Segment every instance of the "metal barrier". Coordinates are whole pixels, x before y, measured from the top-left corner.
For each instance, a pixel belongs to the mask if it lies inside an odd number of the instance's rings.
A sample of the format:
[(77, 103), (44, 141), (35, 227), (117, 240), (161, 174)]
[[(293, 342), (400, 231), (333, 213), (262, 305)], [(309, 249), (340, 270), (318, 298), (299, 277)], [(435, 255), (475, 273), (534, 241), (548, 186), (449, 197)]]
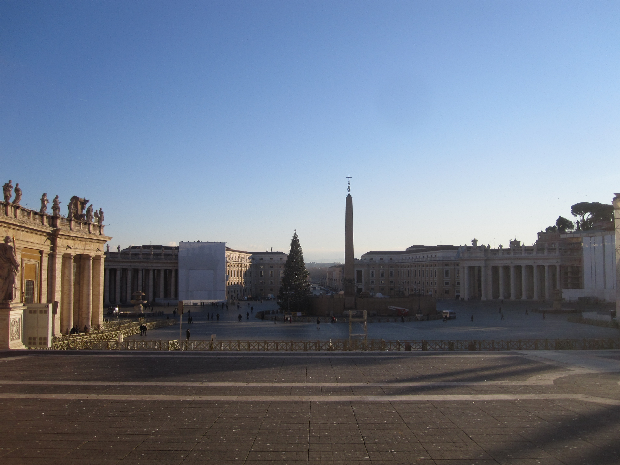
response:
[(117, 350), (140, 351), (174, 351), (178, 350), (193, 351), (242, 352), (261, 352), (265, 351), (290, 352), (370, 351), (394, 352), (405, 351), (500, 351), (523, 350), (591, 350), (620, 349), (620, 339), (532, 339), (510, 340), (428, 340), (402, 341), (370, 340), (366, 342), (362, 340), (295, 341), (251, 340), (194, 340), (190, 341), (168, 340), (119, 340), (112, 337), (87, 338), (73, 337), (54, 342), (52, 349), (59, 350)]

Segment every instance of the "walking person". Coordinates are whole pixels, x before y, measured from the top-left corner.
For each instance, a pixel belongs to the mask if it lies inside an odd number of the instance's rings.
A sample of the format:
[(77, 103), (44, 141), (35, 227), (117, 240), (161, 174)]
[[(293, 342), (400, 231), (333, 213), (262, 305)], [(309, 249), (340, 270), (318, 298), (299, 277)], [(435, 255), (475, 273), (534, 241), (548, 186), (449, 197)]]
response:
[(186, 338), (188, 342), (190, 339), (190, 331), (188, 328), (186, 331)]
[(317, 317), (317, 330), (320, 330), (320, 318)]

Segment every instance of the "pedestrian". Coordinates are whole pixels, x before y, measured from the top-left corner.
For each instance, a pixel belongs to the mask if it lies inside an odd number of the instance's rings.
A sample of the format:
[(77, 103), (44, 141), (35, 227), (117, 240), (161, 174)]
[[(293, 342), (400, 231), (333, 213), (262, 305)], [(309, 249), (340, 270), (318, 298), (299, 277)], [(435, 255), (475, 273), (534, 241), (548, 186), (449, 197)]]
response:
[(218, 312), (216, 316), (217, 317), (217, 321), (219, 321), (220, 316)]
[(190, 331), (188, 328), (186, 331), (186, 338), (188, 342), (190, 339)]
[(242, 320), (242, 315), (240, 314), (238, 314), (238, 321), (241, 322)]
[(253, 306), (250, 307), (250, 311), (253, 315)]
[(320, 330), (320, 318), (317, 317), (317, 330)]
[(525, 313), (527, 315), (529, 315), (527, 307)]
[(147, 328), (146, 324), (142, 325), (144, 326), (144, 336), (148, 335), (147, 334)]
[(472, 313), (471, 318), (471, 322), (475, 321), (474, 320), (474, 317)]
[(249, 320), (249, 312), (246, 312), (246, 319)]

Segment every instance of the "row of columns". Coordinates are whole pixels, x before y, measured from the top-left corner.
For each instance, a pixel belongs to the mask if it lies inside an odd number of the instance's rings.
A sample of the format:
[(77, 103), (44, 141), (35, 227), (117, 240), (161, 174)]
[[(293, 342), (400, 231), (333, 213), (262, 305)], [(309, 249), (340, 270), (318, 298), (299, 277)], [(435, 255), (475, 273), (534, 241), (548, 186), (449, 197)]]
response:
[(102, 256), (93, 256), (85, 254), (65, 254), (56, 257), (56, 266), (61, 269), (60, 280), (57, 276), (57, 283), (60, 283), (60, 332), (65, 335), (75, 326), (81, 331), (95, 327), (103, 323), (103, 286), (104, 262)]
[(555, 264), (533, 265), (512, 265), (491, 265), (463, 266), (461, 270), (461, 297), (467, 300), (471, 298), (479, 298), (483, 300), (493, 299), (520, 300), (548, 300), (552, 297), (550, 292), (555, 289), (561, 289), (561, 272), (560, 265)]
[(132, 293), (139, 290), (145, 293), (144, 299), (150, 302), (157, 298), (162, 298), (177, 299), (177, 288), (178, 272), (176, 269), (146, 268), (118, 268), (105, 268), (105, 276), (104, 305), (127, 303), (132, 299)]

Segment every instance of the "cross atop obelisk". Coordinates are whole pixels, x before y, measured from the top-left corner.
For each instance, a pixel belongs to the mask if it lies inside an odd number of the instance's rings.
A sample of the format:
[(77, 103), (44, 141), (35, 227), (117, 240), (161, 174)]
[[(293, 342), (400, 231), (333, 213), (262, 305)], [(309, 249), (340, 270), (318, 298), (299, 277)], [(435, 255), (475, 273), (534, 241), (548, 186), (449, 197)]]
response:
[(352, 197), (350, 193), (350, 181), (351, 177), (347, 176), (348, 183), (347, 186), (347, 190), (345, 218), (345, 255), (344, 278), (345, 309), (351, 309), (355, 308), (355, 292), (354, 269), (354, 257), (353, 234), (353, 212)]

